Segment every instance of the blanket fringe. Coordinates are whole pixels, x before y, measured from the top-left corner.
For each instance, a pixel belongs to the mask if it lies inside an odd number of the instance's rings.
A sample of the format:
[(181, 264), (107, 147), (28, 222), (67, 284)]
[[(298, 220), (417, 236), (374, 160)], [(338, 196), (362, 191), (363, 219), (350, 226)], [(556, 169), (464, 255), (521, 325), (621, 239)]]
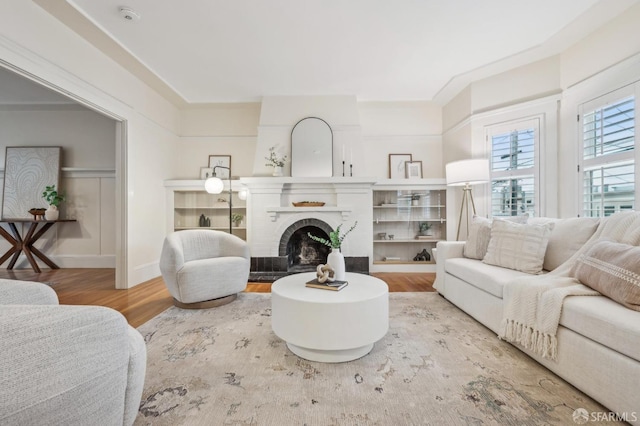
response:
[(501, 338), (507, 341), (520, 344), (525, 348), (544, 358), (550, 359), (555, 361), (557, 356), (557, 339), (555, 335), (544, 333), (532, 327), (513, 320), (507, 319), (503, 325), (504, 333)]

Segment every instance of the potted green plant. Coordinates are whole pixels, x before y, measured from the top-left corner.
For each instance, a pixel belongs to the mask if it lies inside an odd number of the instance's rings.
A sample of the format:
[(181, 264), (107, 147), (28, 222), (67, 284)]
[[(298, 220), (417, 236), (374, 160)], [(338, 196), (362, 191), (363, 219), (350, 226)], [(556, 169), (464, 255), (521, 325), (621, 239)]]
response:
[(63, 193), (57, 191), (55, 184), (50, 186), (46, 186), (44, 192), (43, 190), (42, 196), (47, 202), (49, 204), (49, 208), (45, 212), (45, 220), (58, 220), (59, 216), (59, 212), (58, 208), (61, 202), (65, 201), (66, 197)]
[(287, 159), (287, 155), (279, 156), (276, 152), (276, 148), (277, 147), (273, 146), (269, 148), (269, 156), (264, 158), (268, 161), (265, 165), (274, 168), (273, 176), (283, 176), (283, 168)]
[(238, 227), (244, 217), (242, 214), (237, 213), (233, 213), (231, 216), (231, 221), (233, 222), (234, 226)]
[(338, 226), (335, 230), (329, 233), (329, 240), (312, 235), (309, 231), (308, 235), (311, 239), (332, 248), (331, 252), (327, 258), (327, 262), (334, 271), (334, 276), (336, 280), (344, 281), (346, 277), (346, 271), (344, 257), (340, 250), (341, 250), (341, 245), (346, 236), (357, 227), (357, 220), (350, 229), (341, 235), (341, 230), (342, 224)]
[(420, 235), (425, 236), (430, 235), (429, 229), (430, 230), (432, 226), (432, 224), (428, 222), (427, 222), (419, 222), (419, 231)]

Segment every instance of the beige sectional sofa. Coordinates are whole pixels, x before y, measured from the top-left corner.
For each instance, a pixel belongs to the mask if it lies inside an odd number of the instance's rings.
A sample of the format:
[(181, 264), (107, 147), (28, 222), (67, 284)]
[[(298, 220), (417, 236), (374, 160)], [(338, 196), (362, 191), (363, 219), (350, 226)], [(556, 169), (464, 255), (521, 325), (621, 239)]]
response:
[[(557, 334), (557, 356), (555, 360), (542, 357), (533, 351), (516, 344), (522, 350), (534, 359), (629, 422), (640, 425), (640, 312), (626, 307), (604, 295), (568, 297), (564, 299)], [(504, 296), (512, 283), (531, 274), (486, 263), (479, 259), (465, 257), (465, 242), (438, 242), (437, 247), (437, 278), (434, 286), (441, 295), (500, 336), (503, 332)], [(596, 239), (594, 234), (607, 219), (600, 221), (588, 218), (573, 218), (569, 219), (528, 219), (533, 224), (554, 223), (544, 255), (544, 267), (551, 269), (566, 267), (576, 258), (575, 254), (586, 242)], [(636, 225), (639, 221), (633, 221), (634, 228), (628, 230), (629, 237), (636, 241), (640, 230)]]

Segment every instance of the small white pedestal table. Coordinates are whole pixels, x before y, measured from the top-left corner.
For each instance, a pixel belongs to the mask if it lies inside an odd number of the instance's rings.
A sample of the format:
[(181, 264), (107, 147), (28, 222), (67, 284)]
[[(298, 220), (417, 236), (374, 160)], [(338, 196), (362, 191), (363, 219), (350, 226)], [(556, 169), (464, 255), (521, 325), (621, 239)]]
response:
[(347, 286), (339, 291), (309, 288), (304, 284), (317, 276), (313, 272), (290, 275), (273, 282), (271, 289), (272, 301), (272, 327), (275, 334), (286, 342), (291, 352), (307, 360), (330, 363), (350, 361), (364, 356), (372, 350), (374, 343), (382, 338), (388, 331), (389, 314), (388, 305), (388, 285), (380, 279), (367, 275), (352, 273), (346, 273)]

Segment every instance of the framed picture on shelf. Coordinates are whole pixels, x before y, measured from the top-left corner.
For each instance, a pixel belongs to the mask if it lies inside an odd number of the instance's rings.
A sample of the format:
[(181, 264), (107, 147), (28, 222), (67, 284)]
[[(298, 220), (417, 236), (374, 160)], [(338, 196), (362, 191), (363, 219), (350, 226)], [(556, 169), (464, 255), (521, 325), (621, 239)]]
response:
[(231, 169), (231, 155), (209, 155), (208, 168), (212, 169), (216, 166), (220, 166), (228, 168), (228, 170), (220, 168), (215, 171), (217, 177), (223, 179), (228, 179), (230, 175)]
[(405, 178), (409, 179), (423, 178), (422, 169), (422, 161), (406, 161), (405, 164)]
[(389, 154), (389, 178), (405, 178), (406, 174), (405, 163), (412, 161), (412, 154)]
[(213, 172), (213, 169), (208, 167), (201, 167), (200, 170), (200, 178), (201, 180), (205, 180), (212, 176)]

